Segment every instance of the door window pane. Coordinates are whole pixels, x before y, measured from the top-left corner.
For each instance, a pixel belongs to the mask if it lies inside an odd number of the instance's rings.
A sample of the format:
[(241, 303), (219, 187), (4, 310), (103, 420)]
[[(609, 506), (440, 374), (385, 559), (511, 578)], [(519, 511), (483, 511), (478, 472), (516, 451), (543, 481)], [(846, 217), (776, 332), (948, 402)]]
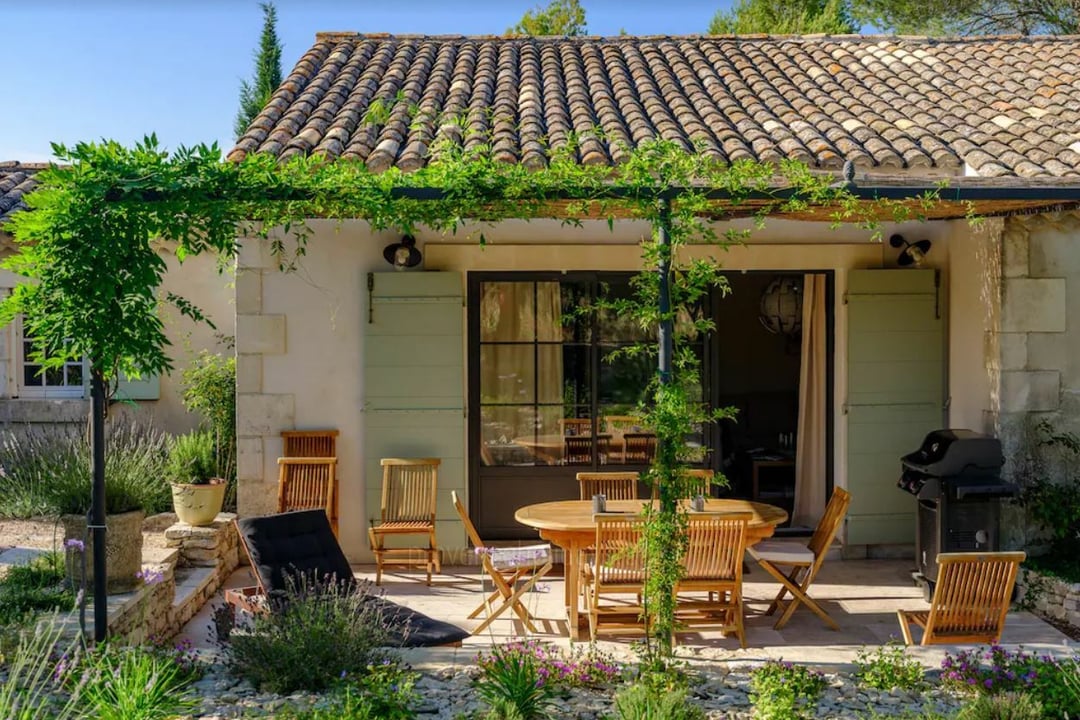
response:
[(482, 404), (495, 403), (530, 403), (535, 401), (536, 382), (535, 363), (535, 346), (531, 344), (523, 345), (482, 345), (480, 349), (481, 384), (481, 400)]
[(480, 337), (482, 342), (506, 342), (525, 341), (532, 342), (535, 338), (535, 282), (491, 282), (481, 284), (480, 317)]

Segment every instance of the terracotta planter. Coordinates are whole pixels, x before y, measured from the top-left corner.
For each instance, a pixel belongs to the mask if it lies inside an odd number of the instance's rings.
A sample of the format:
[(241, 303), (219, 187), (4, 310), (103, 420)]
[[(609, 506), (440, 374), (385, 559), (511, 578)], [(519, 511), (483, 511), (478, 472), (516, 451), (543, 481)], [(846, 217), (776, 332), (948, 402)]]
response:
[(226, 481), (219, 479), (215, 479), (209, 484), (198, 485), (188, 484), (171, 484), (174, 509), (179, 520), (193, 526), (203, 526), (210, 525), (221, 511), (226, 487)]
[[(146, 514), (141, 510), (106, 516), (106, 590), (108, 594), (129, 592), (138, 586), (139, 582), (135, 575), (142, 570), (142, 522)], [(60, 518), (65, 534), (65, 541), (75, 539), (83, 542), (85, 537), (85, 551), (67, 548), (66, 555), (69, 578), (75, 589), (81, 588), (83, 563), (81, 555), (85, 553), (86, 582), (87, 594), (91, 594), (95, 579), (93, 575), (93, 540), (86, 533), (87, 523), (85, 515), (65, 515)]]

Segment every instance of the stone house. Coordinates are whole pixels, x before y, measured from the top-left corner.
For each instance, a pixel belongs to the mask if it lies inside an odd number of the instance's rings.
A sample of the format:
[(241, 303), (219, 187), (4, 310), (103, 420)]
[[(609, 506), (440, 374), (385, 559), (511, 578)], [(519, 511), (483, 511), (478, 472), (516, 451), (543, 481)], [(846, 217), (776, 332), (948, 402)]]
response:
[[(0, 329), (0, 429), (15, 429), (25, 426), (85, 423), (89, 413), (88, 373), (82, 363), (70, 363), (61, 371), (42, 374), (26, 358), (27, 340), (19, 319)], [(200, 256), (188, 259), (181, 267), (167, 246), (162, 244), (160, 251), (170, 267), (161, 290), (175, 292), (191, 300), (204, 309), (218, 329), (195, 324), (166, 309), (162, 311), (175, 365), (179, 368), (202, 349), (230, 353), (229, 341), (221, 342), (234, 334), (235, 312), (233, 307), (232, 276), (218, 274), (214, 258)], [(121, 380), (114, 398), (131, 402), (113, 406), (117, 411), (139, 415), (164, 432), (179, 433), (192, 429), (200, 420), (184, 409), (179, 372), (137, 381)], [(34, 175), (45, 165), (3, 161), (0, 165), (0, 258), (14, 252), (13, 238), (2, 229), (10, 215), (26, 208), (22, 198), (35, 187)], [(7, 270), (0, 270), (0, 291), (4, 296), (25, 279)]]

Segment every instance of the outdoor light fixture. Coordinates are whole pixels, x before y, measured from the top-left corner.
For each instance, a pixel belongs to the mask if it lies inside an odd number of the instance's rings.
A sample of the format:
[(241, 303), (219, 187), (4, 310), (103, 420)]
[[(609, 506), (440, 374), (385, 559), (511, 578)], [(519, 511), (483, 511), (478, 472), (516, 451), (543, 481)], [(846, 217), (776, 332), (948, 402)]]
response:
[(419, 265), (422, 259), (421, 252), (415, 247), (416, 241), (412, 235), (405, 235), (399, 242), (388, 245), (384, 249), (383, 255), (386, 261), (394, 266), (395, 270), (402, 270)]
[(910, 266), (921, 267), (922, 263), (932, 244), (930, 240), (926, 239), (920, 240), (910, 244), (902, 235), (895, 234), (890, 237), (889, 242), (893, 248), (904, 248), (900, 253), (897, 260), (899, 266), (904, 267)]
[(802, 312), (802, 291), (798, 276), (780, 276), (771, 281), (760, 296), (759, 319), (765, 329), (770, 333), (796, 337), (801, 332)]

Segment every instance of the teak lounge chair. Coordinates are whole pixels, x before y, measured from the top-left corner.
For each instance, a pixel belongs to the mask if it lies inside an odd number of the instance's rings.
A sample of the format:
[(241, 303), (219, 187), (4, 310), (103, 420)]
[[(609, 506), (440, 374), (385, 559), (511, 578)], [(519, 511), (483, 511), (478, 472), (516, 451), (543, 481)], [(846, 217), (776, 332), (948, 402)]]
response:
[[(788, 622), (800, 603), (804, 604), (834, 630), (839, 630), (839, 626), (807, 593), (846, 514), (851, 496), (846, 490), (836, 488), (818, 525), (807, 546), (780, 541), (766, 540), (747, 550), (758, 562), (763, 569), (779, 581), (782, 587), (766, 611), (765, 615), (770, 615), (780, 608), (785, 608), (773, 628), (779, 630)], [(783, 597), (790, 592), (794, 598), (785, 605)], [(780, 568), (790, 568), (786, 575)]]
[(278, 459), (279, 469), (279, 480), (277, 513), (299, 510), (321, 508), (327, 513), (335, 537), (338, 533), (338, 505), (336, 479), (336, 457), (284, 457)]
[(939, 573), (929, 611), (897, 611), (905, 643), (913, 645), (910, 623), (914, 623), (924, 630), (920, 645), (972, 643), (997, 643), (1000, 639), (1019, 567), (1026, 557), (1025, 552), (995, 552), (989, 553), (968, 552), (964, 553), (946, 553), (938, 555)]
[[(380, 522), (369, 528), (369, 539), (376, 563), (376, 585), (380, 584), (384, 566), (409, 567), (425, 566), (427, 573), (426, 582), (430, 587), (432, 572), (441, 573), (441, 559), (436, 541), (435, 528), (437, 477), (440, 460), (436, 458), (402, 459), (385, 458), (380, 461), (383, 469)], [(385, 548), (385, 541), (388, 536), (406, 536), (411, 535), (427, 536), (427, 548)]]
[[(742, 596), (742, 579), (746, 532), (752, 513), (692, 513), (687, 516), (688, 524), (688, 537), (683, 576), (676, 585), (676, 626), (713, 626), (724, 632), (734, 631), (742, 648), (746, 648)], [(687, 592), (708, 593), (708, 599), (681, 599), (680, 595)]]
[[(301, 576), (321, 582), (331, 579), (351, 585), (356, 583), (349, 564), (331, 529), (327, 516), (323, 510), (307, 510), (267, 516), (235, 520), (241, 541), (251, 562), (258, 586), (227, 591), (225, 597), (231, 605), (253, 612), (262, 612), (273, 608), (273, 603), (266, 601), (281, 596), (287, 589), (287, 577), (297, 578)], [(393, 619), (391, 627), (391, 644), (409, 647), (459, 644), (469, 633), (461, 628), (396, 604), (382, 597), (372, 596), (368, 601), (381, 604), (384, 615)]]
[[(552, 553), (550, 544), (510, 547), (486, 547), (473, 525), (463, 504), (455, 491), (451, 491), (452, 502), (479, 557), (484, 571), (494, 584), (495, 590), (468, 616), (471, 620), (486, 611), (486, 619), (472, 633), (480, 633), (508, 609), (512, 609), (529, 632), (536, 632), (532, 616), (522, 602), (521, 597), (552, 569)], [(492, 604), (496, 601), (500, 601), (496, 607)]]

